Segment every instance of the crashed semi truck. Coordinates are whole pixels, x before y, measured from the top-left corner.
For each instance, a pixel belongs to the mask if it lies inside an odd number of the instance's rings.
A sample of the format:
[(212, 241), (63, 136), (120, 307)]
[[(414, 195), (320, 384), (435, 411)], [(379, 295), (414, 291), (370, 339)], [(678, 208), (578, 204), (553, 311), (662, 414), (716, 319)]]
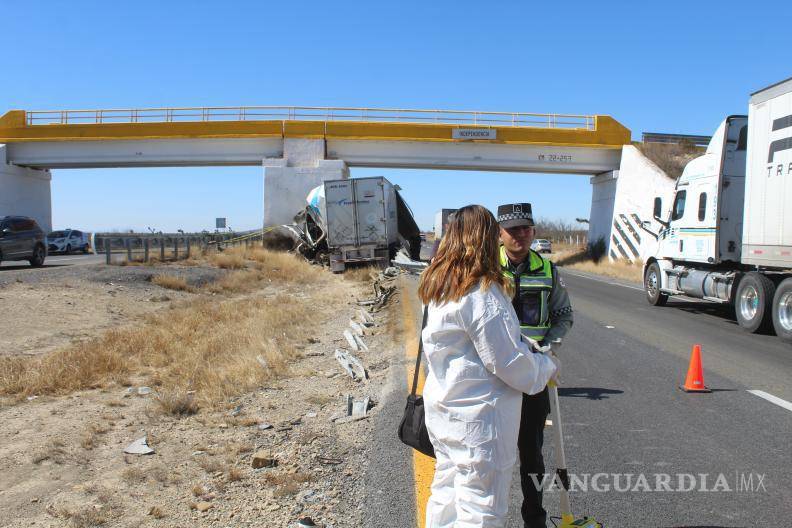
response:
[(328, 181), (310, 191), (307, 197), (307, 206), (296, 215), (294, 224), (283, 226), (290, 232), (296, 243), (295, 249), (307, 259), (329, 265), (332, 272), (341, 272), (350, 263), (366, 263), (387, 266), (399, 250), (403, 250), (412, 260), (419, 260), (421, 244), (420, 232), (410, 209), (399, 193), (399, 188), (382, 176)]
[(752, 94), (747, 115), (730, 116), (723, 121), (712, 138), (705, 154), (689, 162), (677, 182), (671, 208), (667, 216), (662, 212), (662, 197), (655, 198), (653, 215), (662, 228), (656, 235), (658, 248), (644, 263), (644, 283), (647, 300), (653, 305), (663, 305), (671, 295), (684, 295), (733, 306), (739, 326), (752, 333), (774, 330), (781, 339), (792, 344), (792, 78)]

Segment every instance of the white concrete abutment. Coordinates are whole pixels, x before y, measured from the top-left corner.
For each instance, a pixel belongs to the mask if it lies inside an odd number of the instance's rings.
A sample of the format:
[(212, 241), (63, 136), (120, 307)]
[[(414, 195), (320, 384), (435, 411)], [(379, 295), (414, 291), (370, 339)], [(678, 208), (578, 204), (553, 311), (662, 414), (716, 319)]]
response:
[(310, 190), (328, 180), (348, 179), (349, 175), (349, 168), (343, 160), (326, 160), (326, 145), (325, 140), (293, 138), (284, 138), (283, 156), (278, 158), (268, 158), (263, 160), (264, 174), (264, 227), (292, 223), (295, 215), (307, 205), (306, 199)]
[(51, 195), (51, 174), (49, 170), (21, 167), (8, 162), (6, 145), (0, 144), (0, 216), (13, 215), (27, 216), (36, 220), (43, 230), (47, 233), (52, 230)]

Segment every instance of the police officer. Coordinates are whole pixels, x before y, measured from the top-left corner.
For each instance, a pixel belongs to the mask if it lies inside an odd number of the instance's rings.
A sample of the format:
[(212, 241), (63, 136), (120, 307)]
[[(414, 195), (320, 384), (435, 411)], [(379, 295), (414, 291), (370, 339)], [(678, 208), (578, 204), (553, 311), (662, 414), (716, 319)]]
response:
[[(573, 323), (572, 310), (566, 289), (554, 265), (529, 248), (536, 235), (530, 203), (515, 203), (498, 206), (498, 217), (501, 241), (500, 260), (503, 273), (514, 282), (515, 290), (513, 305), (520, 321), (522, 334), (539, 342), (545, 350), (565, 335)], [(523, 394), (522, 411), (518, 444), (520, 460), (520, 473), (523, 498), (521, 513), (526, 528), (546, 527), (546, 512), (542, 506), (542, 492), (536, 488), (532, 474), (541, 482), (545, 471), (542, 449), (545, 422), (550, 411), (548, 391), (546, 387), (541, 393), (531, 396)]]

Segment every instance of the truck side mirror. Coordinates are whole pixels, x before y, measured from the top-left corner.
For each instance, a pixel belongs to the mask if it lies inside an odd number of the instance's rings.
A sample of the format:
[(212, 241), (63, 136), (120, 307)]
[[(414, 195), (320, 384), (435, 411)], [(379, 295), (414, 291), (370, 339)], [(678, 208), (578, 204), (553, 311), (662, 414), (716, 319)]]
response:
[(653, 217), (656, 219), (660, 219), (662, 212), (662, 199), (659, 197), (655, 197), (654, 202), (653, 213)]

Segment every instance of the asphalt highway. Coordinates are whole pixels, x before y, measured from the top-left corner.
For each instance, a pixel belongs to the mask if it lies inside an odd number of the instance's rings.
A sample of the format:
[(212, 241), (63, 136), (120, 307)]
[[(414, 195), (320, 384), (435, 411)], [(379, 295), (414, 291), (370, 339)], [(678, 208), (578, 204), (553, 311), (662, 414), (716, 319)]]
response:
[[(36, 270), (43, 271), (57, 267), (75, 265), (95, 264), (104, 262), (105, 255), (86, 254), (70, 255), (52, 254), (47, 256), (43, 266)], [(27, 261), (4, 261), (0, 263), (0, 273), (4, 270), (22, 270), (32, 268)]]
[[(780, 342), (775, 336), (746, 334), (739, 328), (728, 308), (686, 299), (671, 300), (665, 308), (652, 307), (645, 301), (641, 286), (564, 270), (562, 274), (573, 302), (575, 323), (560, 351), (562, 366), (561, 408), (569, 472), (576, 477), (578, 490), (572, 493), (573, 513), (593, 516), (607, 527), (736, 527), (783, 526), (792, 524), (792, 382), (792, 346)], [(382, 403), (388, 411), (380, 413), (369, 487), (372, 499), (367, 510), (373, 526), (417, 526), (411, 455), (395, 436), (395, 427), (402, 413), (407, 390), (405, 371), (394, 372), (394, 393)], [(701, 344), (705, 381), (713, 392), (704, 395), (681, 392), (693, 344)], [(508, 527), (519, 527), (519, 488), (515, 477)], [(544, 453), (548, 472), (555, 470), (551, 430), (546, 429)], [(551, 515), (558, 515), (558, 492), (547, 491), (544, 502)], [(429, 485), (428, 477), (419, 477), (418, 487)]]

